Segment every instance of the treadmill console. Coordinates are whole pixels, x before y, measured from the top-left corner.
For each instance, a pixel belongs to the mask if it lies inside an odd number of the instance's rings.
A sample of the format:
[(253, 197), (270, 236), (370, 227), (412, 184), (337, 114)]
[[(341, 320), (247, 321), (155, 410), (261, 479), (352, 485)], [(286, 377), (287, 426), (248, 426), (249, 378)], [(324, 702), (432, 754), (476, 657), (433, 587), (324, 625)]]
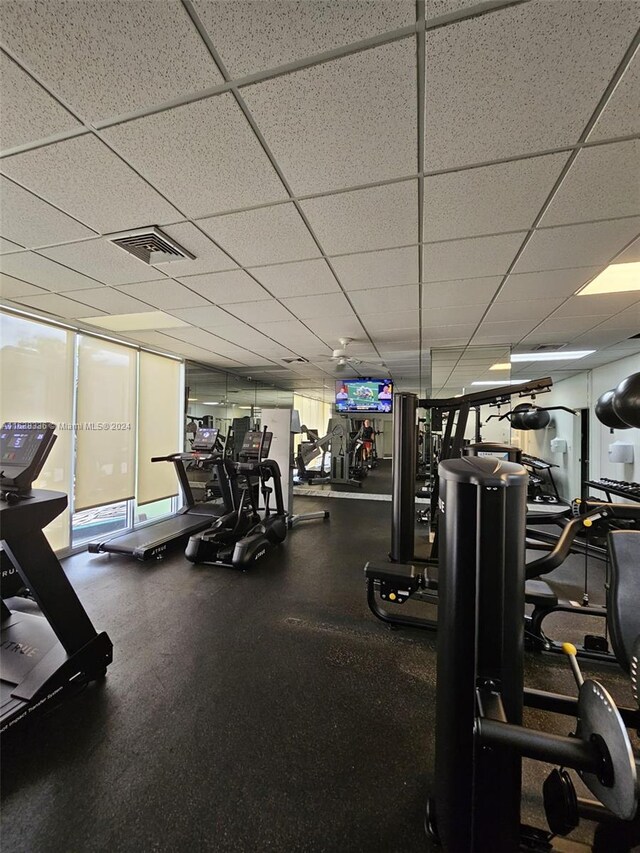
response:
[(219, 430), (215, 428), (199, 428), (196, 433), (192, 446), (193, 451), (213, 453), (218, 438)]
[(249, 431), (245, 433), (240, 455), (245, 461), (258, 461), (267, 458), (269, 454), (273, 433), (265, 431)]
[(56, 439), (55, 432), (55, 425), (50, 423), (22, 423), (8, 422), (3, 425), (0, 434), (0, 488), (3, 499), (25, 497), (30, 494), (32, 484), (38, 477)]

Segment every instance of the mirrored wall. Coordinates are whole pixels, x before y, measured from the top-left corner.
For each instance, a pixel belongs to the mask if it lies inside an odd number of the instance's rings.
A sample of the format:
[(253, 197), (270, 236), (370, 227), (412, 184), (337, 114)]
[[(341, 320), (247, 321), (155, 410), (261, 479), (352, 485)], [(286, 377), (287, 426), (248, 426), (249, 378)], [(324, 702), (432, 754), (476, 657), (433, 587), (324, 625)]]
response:
[(248, 417), (252, 424), (261, 422), (262, 408), (293, 407), (293, 392), (281, 389), (252, 377), (243, 377), (192, 362), (185, 362), (185, 449), (189, 449), (189, 441), (198, 425), (203, 425), (219, 429), (222, 436), (227, 436), (234, 419)]

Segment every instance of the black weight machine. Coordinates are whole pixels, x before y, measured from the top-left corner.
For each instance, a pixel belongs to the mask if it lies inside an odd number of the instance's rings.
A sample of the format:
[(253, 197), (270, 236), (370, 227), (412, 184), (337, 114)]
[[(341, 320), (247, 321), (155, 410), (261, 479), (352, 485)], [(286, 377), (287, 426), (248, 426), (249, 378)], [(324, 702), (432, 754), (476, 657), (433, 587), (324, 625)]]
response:
[(447, 414), (440, 446), (440, 456), (433, 464), (460, 456), (465, 446), (465, 432), (471, 411), (483, 405), (499, 405), (516, 397), (532, 396), (549, 391), (552, 385), (552, 378), (544, 378), (507, 387), (493, 388), (453, 398), (430, 398), (420, 399), (413, 393), (394, 393), (393, 461), (392, 470), (392, 527), (390, 561), (387, 565), (367, 563), (365, 570), (368, 604), (375, 616), (390, 625), (420, 627), (436, 630), (437, 621), (409, 615), (392, 614), (381, 605), (378, 599), (395, 604), (403, 604), (410, 598), (430, 604), (438, 604), (437, 579), (432, 576), (437, 566), (438, 545), (437, 510), (439, 498), (437, 478), (432, 481), (430, 516), (434, 537), (428, 559), (417, 558), (414, 552), (415, 516), (415, 482), (417, 458), (417, 407), (430, 410), (431, 431), (438, 431), (443, 425), (443, 414)]
[(43, 532), (44, 528), (67, 508), (67, 494), (32, 488), (55, 442), (55, 426), (51, 424), (15, 424), (5, 423), (0, 433), (0, 522), (4, 558), (19, 575), (24, 587), (29, 590), (30, 598), (3, 594), (1, 608), (1, 637), (0, 730), (4, 732), (31, 718), (74, 688), (103, 677), (112, 659), (112, 642), (106, 633), (96, 631)]
[[(523, 671), (525, 576), (525, 551), (527, 475), (520, 465), (489, 458), (469, 457), (442, 462), (440, 469), (439, 525), (441, 532), (436, 717), (436, 754), (434, 794), (429, 799), (425, 824), (428, 834), (438, 840), (446, 853), (511, 853), (518, 850), (550, 851), (553, 836), (570, 834), (582, 816), (600, 823), (602, 827), (627, 836), (626, 845), (607, 848), (631, 851), (640, 838), (637, 820), (638, 794), (637, 769), (627, 729), (640, 727), (640, 710), (618, 708), (604, 686), (595, 680), (583, 680), (572, 647), (566, 646), (578, 688), (578, 698), (525, 688)], [(522, 756), (558, 765), (546, 780), (542, 793), (550, 832), (520, 825)], [(524, 705), (576, 718), (567, 737), (523, 727)], [(631, 651), (630, 667), (637, 673), (640, 645), (623, 616), (618, 626)], [(575, 769), (596, 800), (579, 798), (567, 768)]]

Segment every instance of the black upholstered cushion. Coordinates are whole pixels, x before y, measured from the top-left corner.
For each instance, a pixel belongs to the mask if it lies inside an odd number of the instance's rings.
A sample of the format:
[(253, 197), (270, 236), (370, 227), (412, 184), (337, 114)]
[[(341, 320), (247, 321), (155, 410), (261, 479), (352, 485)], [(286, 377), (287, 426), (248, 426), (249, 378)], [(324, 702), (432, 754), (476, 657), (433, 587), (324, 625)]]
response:
[(613, 650), (621, 666), (628, 672), (634, 642), (640, 633), (640, 531), (611, 531), (608, 538), (611, 566), (610, 584), (607, 596), (607, 616)]

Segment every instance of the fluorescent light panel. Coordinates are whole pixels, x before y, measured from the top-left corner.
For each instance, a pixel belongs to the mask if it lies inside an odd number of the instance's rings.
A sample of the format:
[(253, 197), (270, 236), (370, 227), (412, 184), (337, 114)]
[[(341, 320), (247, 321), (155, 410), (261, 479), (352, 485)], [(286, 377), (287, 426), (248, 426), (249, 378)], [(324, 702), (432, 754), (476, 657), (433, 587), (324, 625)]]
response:
[(488, 368), (491, 370), (508, 370), (512, 367), (510, 363), (497, 363)]
[(161, 311), (150, 311), (137, 313), (78, 318), (80, 322), (84, 322), (102, 328), (117, 332), (148, 330), (154, 330), (167, 328), (188, 327), (188, 323)]
[(633, 263), (612, 264), (590, 282), (576, 294), (580, 296), (621, 292), (640, 291), (640, 262), (631, 262)]
[(516, 353), (511, 355), (511, 362), (553, 361), (568, 360), (575, 360), (583, 358), (595, 352), (595, 350), (580, 350), (576, 351), (562, 350), (564, 351), (548, 352)]

